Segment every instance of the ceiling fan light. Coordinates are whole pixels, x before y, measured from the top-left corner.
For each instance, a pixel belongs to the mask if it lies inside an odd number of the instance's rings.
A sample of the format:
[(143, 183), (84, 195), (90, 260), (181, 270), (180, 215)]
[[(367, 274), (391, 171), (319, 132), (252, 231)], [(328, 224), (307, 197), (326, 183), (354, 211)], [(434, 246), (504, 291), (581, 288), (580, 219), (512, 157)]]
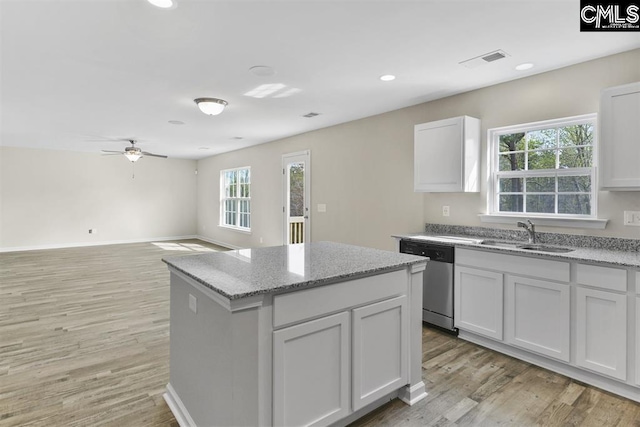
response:
[(138, 159), (142, 157), (142, 156), (140, 152), (132, 151), (127, 151), (129, 152), (125, 152), (124, 155), (126, 158), (132, 162), (136, 162)]
[(205, 114), (210, 115), (217, 115), (221, 113), (228, 104), (227, 102), (221, 99), (215, 98), (198, 98), (194, 100), (198, 106), (201, 111)]

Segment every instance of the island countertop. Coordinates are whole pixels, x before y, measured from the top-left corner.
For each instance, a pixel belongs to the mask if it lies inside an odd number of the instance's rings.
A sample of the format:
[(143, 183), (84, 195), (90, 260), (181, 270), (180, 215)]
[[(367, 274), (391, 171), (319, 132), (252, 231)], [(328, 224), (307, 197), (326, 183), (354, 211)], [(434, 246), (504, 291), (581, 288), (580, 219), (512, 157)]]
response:
[(231, 300), (262, 294), (274, 293), (290, 289), (312, 287), (359, 276), (400, 269), (413, 264), (425, 263), (426, 259), (422, 257), (332, 242), (316, 242), (312, 243), (237, 250), (198, 255), (167, 257), (162, 259), (166, 264), (200, 283), (210, 289)]

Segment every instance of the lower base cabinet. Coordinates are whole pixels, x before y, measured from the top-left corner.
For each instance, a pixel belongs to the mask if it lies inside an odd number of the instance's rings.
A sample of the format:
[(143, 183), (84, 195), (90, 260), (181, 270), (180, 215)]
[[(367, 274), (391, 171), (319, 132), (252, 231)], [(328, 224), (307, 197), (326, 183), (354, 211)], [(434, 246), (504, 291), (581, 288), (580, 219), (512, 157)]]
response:
[(317, 426), (330, 424), (371, 403), (408, 383), (408, 332), (409, 314), (406, 296), (401, 296), (278, 330), (273, 333), (274, 375), (273, 414), (274, 426)]
[(498, 340), (503, 340), (503, 308), (504, 304), (503, 285), (503, 274), (465, 267), (456, 266), (455, 270), (454, 289), (455, 299), (454, 297), (455, 327), (466, 330)]
[(576, 287), (576, 330), (577, 336), (576, 361), (577, 365), (591, 370), (623, 381), (627, 379), (626, 369), (627, 361), (627, 295), (580, 287)]
[(310, 321), (274, 332), (273, 350), (274, 354), (274, 374), (273, 415), (275, 426), (327, 425), (349, 414), (350, 354), (350, 313), (345, 312), (316, 320)]
[(510, 344), (548, 356), (566, 362), (570, 362), (570, 288), (568, 284), (557, 283), (514, 276), (506, 276), (506, 323), (508, 327), (506, 334), (506, 340)]
[(353, 310), (353, 409), (358, 410), (407, 383), (407, 361), (408, 319), (407, 298), (403, 296), (389, 300), (359, 308)]

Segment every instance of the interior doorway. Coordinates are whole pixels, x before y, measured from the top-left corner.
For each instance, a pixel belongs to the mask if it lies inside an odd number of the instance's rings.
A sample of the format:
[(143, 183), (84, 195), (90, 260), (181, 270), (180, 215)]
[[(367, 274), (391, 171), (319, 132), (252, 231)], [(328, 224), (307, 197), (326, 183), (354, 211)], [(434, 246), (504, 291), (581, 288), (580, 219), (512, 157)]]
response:
[(293, 244), (310, 242), (310, 231), (311, 227), (310, 208), (310, 150), (305, 150), (300, 152), (285, 154), (282, 161), (283, 179), (283, 214), (284, 244)]

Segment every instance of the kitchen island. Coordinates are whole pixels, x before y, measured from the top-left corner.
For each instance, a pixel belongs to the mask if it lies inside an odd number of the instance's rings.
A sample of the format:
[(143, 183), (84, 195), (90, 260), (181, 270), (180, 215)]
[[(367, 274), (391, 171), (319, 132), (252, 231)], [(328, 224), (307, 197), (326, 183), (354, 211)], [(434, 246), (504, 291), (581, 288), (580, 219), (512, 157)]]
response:
[(165, 258), (170, 270), (170, 380), (164, 397), (181, 426), (252, 426), (345, 425), (397, 396), (410, 406), (426, 396), (422, 375), (422, 332), (421, 328), (422, 278), (426, 258), (329, 242), (314, 243)]

